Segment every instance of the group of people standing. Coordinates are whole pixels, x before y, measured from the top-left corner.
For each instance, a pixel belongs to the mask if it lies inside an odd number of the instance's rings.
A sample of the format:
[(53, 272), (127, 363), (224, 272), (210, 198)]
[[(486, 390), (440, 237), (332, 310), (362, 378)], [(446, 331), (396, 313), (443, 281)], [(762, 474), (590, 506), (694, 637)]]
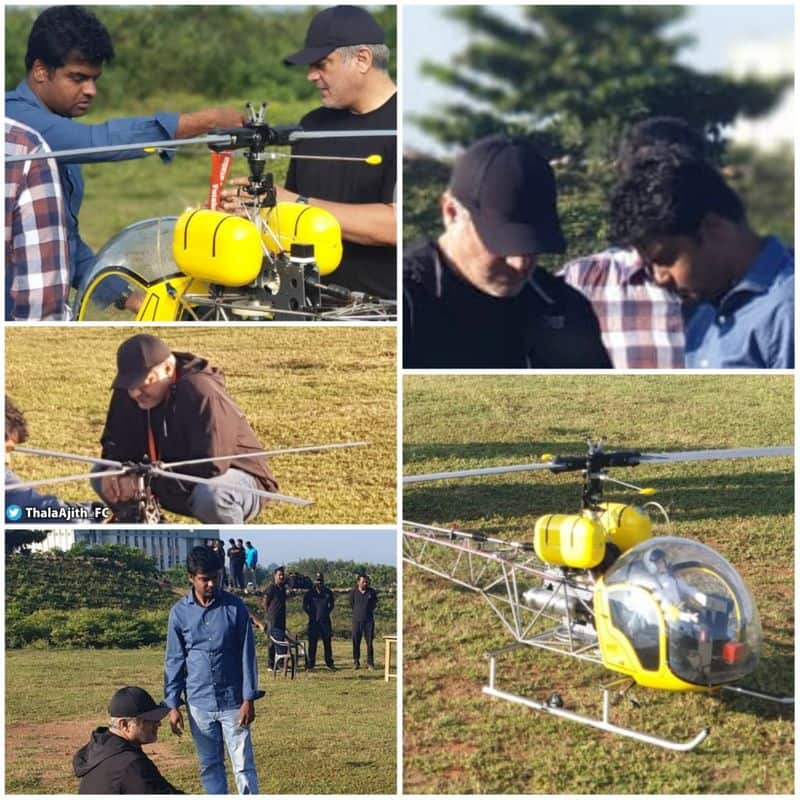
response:
[[(223, 585), (231, 590), (249, 593), (255, 590), (257, 582), (256, 571), (258, 564), (258, 551), (251, 542), (238, 539), (229, 538), (227, 552), (227, 568), (223, 567)], [(224, 566), (226, 562), (226, 553), (225, 544), (222, 539), (211, 539), (206, 543), (219, 557)]]
[[(318, 642), (322, 641), (326, 667), (331, 671), (335, 670), (332, 646), (333, 630), (331, 614), (335, 605), (334, 593), (325, 584), (323, 573), (317, 571), (312, 588), (304, 593), (302, 607), (308, 618), (308, 646), (306, 650), (306, 666), (309, 671), (315, 670)], [(357, 578), (356, 586), (348, 592), (347, 598), (352, 614), (352, 638), (353, 666), (355, 670), (360, 669), (362, 639), (365, 644), (368, 669), (374, 669), (374, 612), (378, 602), (377, 591), (370, 586), (370, 577), (362, 572)], [(273, 581), (264, 594), (264, 608), (267, 619), (265, 630), (270, 635), (269, 656), (270, 669), (274, 668), (275, 656), (281, 652), (281, 642), (295, 643), (298, 637), (287, 629), (286, 617), (288, 589), (285, 568), (280, 566), (273, 571)]]

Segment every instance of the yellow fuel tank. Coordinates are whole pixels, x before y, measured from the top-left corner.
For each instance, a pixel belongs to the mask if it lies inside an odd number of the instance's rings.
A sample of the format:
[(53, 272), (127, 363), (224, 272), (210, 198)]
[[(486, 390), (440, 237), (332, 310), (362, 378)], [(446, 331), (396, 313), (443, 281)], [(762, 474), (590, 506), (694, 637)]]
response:
[(621, 503), (601, 503), (600, 523), (606, 532), (608, 540), (618, 547), (622, 554), (641, 542), (652, 537), (652, 522), (649, 516), (639, 508)]
[(534, 548), (539, 559), (548, 564), (583, 569), (595, 567), (601, 562), (605, 554), (605, 533), (599, 522), (591, 518), (576, 514), (569, 515), (555, 514), (541, 517), (537, 520), (534, 530)]
[(292, 244), (314, 245), (314, 258), (321, 276), (331, 274), (339, 265), (342, 257), (342, 241), (340, 224), (333, 214), (321, 208), (301, 203), (280, 202), (272, 209), (263, 209), (261, 213), (268, 228), (262, 233), (264, 243), (271, 253), (289, 252)]
[(263, 254), (258, 228), (249, 220), (221, 212), (205, 209), (185, 212), (177, 219), (173, 240), (173, 256), (181, 271), (190, 276), (211, 283), (232, 287), (240, 287), (253, 282), (261, 270)]

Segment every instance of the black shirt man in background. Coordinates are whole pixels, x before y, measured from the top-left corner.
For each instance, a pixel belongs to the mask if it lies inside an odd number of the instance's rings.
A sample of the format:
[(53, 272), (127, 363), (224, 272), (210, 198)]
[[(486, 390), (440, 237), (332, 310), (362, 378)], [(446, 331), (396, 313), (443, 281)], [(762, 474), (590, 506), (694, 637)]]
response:
[(370, 585), (370, 577), (363, 573), (358, 575), (356, 587), (349, 592), (349, 603), (352, 610), (352, 636), (354, 669), (360, 669), (361, 642), (363, 636), (366, 643), (367, 657), (367, 665), (370, 670), (375, 669), (373, 648), (374, 630), (374, 610), (378, 601), (377, 593)]

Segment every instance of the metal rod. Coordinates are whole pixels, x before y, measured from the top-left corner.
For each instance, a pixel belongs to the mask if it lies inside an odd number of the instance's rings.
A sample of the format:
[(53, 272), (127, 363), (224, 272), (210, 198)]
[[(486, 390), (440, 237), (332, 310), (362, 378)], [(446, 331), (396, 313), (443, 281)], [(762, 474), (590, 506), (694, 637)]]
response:
[(291, 142), (302, 140), (338, 138), (355, 138), (378, 137), (393, 137), (397, 135), (397, 131), (390, 129), (378, 129), (374, 130), (352, 131), (297, 131), (289, 134), (288, 140)]
[(15, 156), (6, 156), (5, 163), (14, 163), (51, 158), (58, 159), (70, 158), (108, 153), (144, 150), (160, 150), (187, 145), (214, 144), (233, 144), (235, 140), (231, 135), (208, 135), (202, 137), (134, 144), (126, 144), (92, 147), (48, 152), (38, 151), (23, 155)]
[(210, 458), (189, 460), (165, 463), (160, 466), (166, 469), (170, 469), (175, 467), (203, 463), (208, 463), (220, 460), (234, 460), (248, 457), (263, 456), (270, 456), (296, 453), (337, 449), (353, 447), (368, 446), (371, 442), (346, 442), (324, 445), (312, 445), (262, 451)]
[(59, 477), (48, 478), (16, 483), (8, 484), (6, 486), (7, 491), (12, 491), (33, 488), (39, 486), (60, 484), (77, 481), (121, 475), (129, 474), (130, 470), (127, 468), (123, 468), (102, 472), (95, 472)]
[(122, 466), (122, 462), (105, 459), (53, 451), (39, 449), (22, 446), (18, 446), (14, 450), (15, 453), (31, 454), (84, 462), (98, 465), (118, 468)]
[(541, 463), (535, 463), (507, 466), (471, 469), (451, 472), (435, 473), (422, 475), (406, 476), (403, 477), (403, 483), (407, 484), (440, 480), (445, 480), (453, 478), (472, 477), (501, 474), (516, 472), (551, 469), (556, 466), (553, 462)]
[(677, 752), (687, 752), (694, 749), (708, 736), (710, 729), (705, 727), (693, 738), (686, 742), (678, 742), (661, 738), (620, 726), (615, 725), (605, 720), (599, 720), (562, 709), (558, 708), (553, 708), (525, 697), (505, 692), (485, 685), (482, 690), (484, 694), (515, 703), (565, 719), (612, 733)]
[(723, 685), (721, 688), (726, 691), (732, 692), (785, 705), (794, 704), (794, 697), (788, 696), (781, 696), (732, 685)]
[(276, 493), (252, 489), (245, 487), (224, 483), (220, 481), (188, 475), (180, 473), (174, 473), (158, 468), (153, 467), (151, 471), (156, 475), (170, 479), (205, 485), (209, 485), (213, 487), (238, 491), (244, 491), (257, 496), (273, 500), (301, 506), (311, 505), (313, 501)]

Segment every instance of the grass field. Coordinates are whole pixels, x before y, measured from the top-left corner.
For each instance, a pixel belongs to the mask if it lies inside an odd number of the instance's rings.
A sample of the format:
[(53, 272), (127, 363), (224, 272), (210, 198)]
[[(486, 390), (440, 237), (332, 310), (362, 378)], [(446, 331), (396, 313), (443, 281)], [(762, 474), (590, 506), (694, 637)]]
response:
[[(393, 794), (396, 784), (396, 683), (385, 683), (382, 670), (355, 672), (346, 667), (336, 672), (299, 673), (295, 681), (267, 673), (265, 646), (259, 644), (260, 687), (267, 690), (267, 697), (257, 702), (253, 735), (260, 790), (263, 794)], [(76, 794), (78, 781), (72, 775), (71, 758), (96, 726), (107, 724), (107, 702), (115, 690), (124, 685), (142, 685), (158, 699), (162, 697), (163, 650), (41, 651), (30, 649), (6, 653), (6, 792), (32, 794)], [(162, 725), (158, 743), (144, 747), (168, 780), (187, 793), (202, 793), (198, 765), (189, 730), (180, 739), (172, 735), (166, 722)], [(334, 654), (340, 665), (350, 664), (347, 642), (335, 641)], [(229, 788), (234, 786), (229, 770)]]
[[(633, 690), (640, 707), (625, 702), (612, 710), (612, 721), (669, 738), (686, 739), (708, 725), (712, 735), (692, 754), (676, 754), (535, 713), (481, 695), (489, 670), (483, 654), (510, 641), (480, 597), (407, 566), (404, 577), (404, 789), (411, 793), (713, 793), (792, 793), (794, 789), (794, 710), (781, 713), (771, 705), (748, 700)], [(404, 471), (412, 474), (535, 461), (543, 454), (582, 454), (587, 436), (605, 437), (608, 449), (638, 449), (644, 452), (793, 444), (793, 378), (777, 376), (641, 376), (582, 376), (406, 376), (404, 380)], [(676, 535), (698, 539), (716, 549), (741, 573), (757, 599), (765, 640), (761, 663), (747, 683), (780, 694), (794, 693), (794, 631), (793, 464), (790, 458), (641, 466), (611, 475), (658, 490), (654, 499), (668, 507)], [(535, 519), (545, 512), (567, 513), (580, 507), (580, 485), (574, 476), (519, 472), (496, 477), (410, 486), (404, 493), (404, 518), (414, 521), (462, 527), (509, 539), (530, 539)], [(557, 690), (570, 710), (599, 716), (602, 685), (614, 676), (600, 667), (525, 649), (502, 664), (499, 687), (540, 699)], [(635, 501), (629, 492), (608, 487), (607, 499)]]
[[(174, 350), (194, 352), (225, 371), (228, 390), (242, 409), (265, 448), (366, 440), (370, 446), (316, 454), (276, 456), (270, 461), (282, 492), (313, 500), (314, 505), (303, 508), (273, 502), (254, 520), (259, 523), (336, 524), (393, 523), (395, 519), (396, 435), (396, 336), (394, 328), (384, 327), (213, 327), (148, 329), (164, 338)], [(134, 332), (131, 328), (85, 326), (5, 329), (6, 391), (27, 416), (31, 447), (97, 456), (115, 369), (115, 352), (120, 343)], [(19, 455), (13, 457), (13, 468), (22, 478), (33, 479), (82, 472), (76, 463)], [(92, 492), (86, 481), (52, 488), (67, 500), (90, 499)]]

